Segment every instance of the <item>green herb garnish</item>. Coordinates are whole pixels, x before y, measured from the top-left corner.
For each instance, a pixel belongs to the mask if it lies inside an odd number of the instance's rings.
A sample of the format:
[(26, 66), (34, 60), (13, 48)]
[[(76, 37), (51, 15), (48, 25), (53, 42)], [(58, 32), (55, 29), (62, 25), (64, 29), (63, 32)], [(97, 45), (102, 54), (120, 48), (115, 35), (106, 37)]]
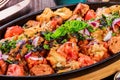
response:
[(27, 44), (26, 45), (27, 50), (28, 48), (28, 52), (33, 49), (33, 45)]
[(88, 24), (85, 22), (83, 21), (74, 20), (70, 21), (66, 21), (65, 23), (55, 30), (55, 32), (51, 33), (44, 34), (46, 40), (57, 39), (59, 39), (61, 37), (67, 35), (65, 34), (69, 34), (77, 32), (86, 28), (87, 28)]
[(50, 50), (50, 49), (49, 45), (45, 44), (43, 45), (44, 49), (49, 50)]
[(10, 60), (7, 60), (5, 61), (11, 64), (14, 63)]
[(61, 43), (63, 43), (67, 42), (67, 39), (64, 39), (64, 41), (63, 39)]
[(112, 36), (116, 36), (116, 33), (112, 33)]
[(113, 12), (113, 13), (107, 16), (106, 15), (102, 15), (102, 19), (101, 17), (100, 22), (103, 27), (110, 26), (112, 25), (113, 20), (120, 17), (119, 12)]
[(94, 32), (94, 29), (90, 26), (87, 27), (87, 28), (89, 32)]
[(6, 40), (6, 41), (0, 43), (0, 49), (3, 53), (7, 53), (12, 49), (16, 48), (16, 41), (15, 40), (11, 40), (11, 41)]

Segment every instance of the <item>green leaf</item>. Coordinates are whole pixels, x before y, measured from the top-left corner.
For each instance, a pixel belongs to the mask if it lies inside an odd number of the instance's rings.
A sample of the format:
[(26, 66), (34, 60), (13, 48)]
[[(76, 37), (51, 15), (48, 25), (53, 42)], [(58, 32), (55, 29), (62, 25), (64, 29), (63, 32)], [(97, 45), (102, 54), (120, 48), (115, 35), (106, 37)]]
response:
[(46, 40), (48, 40), (48, 42), (51, 38), (52, 33), (50, 31), (49, 33), (45, 33), (44, 35)]
[(33, 49), (33, 45), (27, 44), (26, 45), (27, 50), (28, 48), (28, 52)]
[(94, 32), (94, 29), (90, 26), (87, 27), (87, 28), (89, 32)]
[(67, 39), (65, 39), (60, 43), (63, 43), (67, 42)]
[(67, 21), (53, 32), (54, 33), (47, 33), (44, 35), (46, 40), (57, 39), (61, 37), (67, 35), (65, 34), (69, 34), (77, 32), (86, 28), (87, 28), (88, 24), (85, 22), (83, 21), (73, 20), (71, 21)]
[(50, 49), (49, 45), (45, 44), (43, 45), (44, 49), (49, 50), (50, 50)]
[(14, 63), (10, 60), (6, 60), (6, 62), (8, 62), (10, 64)]
[(56, 30), (51, 36), (51, 38), (56, 39), (60, 37), (65, 35), (67, 32), (65, 30), (64, 26), (62, 26), (57, 29)]
[(11, 40), (11, 41), (6, 40), (6, 41), (0, 43), (0, 50), (4, 53), (8, 53), (11, 49), (16, 48), (16, 41), (15, 40)]

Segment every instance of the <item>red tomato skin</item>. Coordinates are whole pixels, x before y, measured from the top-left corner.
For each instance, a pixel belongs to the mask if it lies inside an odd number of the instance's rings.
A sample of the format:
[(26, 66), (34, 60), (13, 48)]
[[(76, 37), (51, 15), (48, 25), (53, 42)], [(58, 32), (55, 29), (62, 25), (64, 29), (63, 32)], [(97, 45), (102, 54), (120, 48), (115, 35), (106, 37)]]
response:
[(63, 44), (57, 51), (58, 52), (68, 60), (68, 61), (73, 60), (77, 60), (78, 58), (78, 50), (76, 44), (72, 42), (67, 42)]
[(16, 36), (14, 35), (19, 35), (24, 32), (23, 28), (19, 26), (11, 26), (13, 27), (8, 27), (4, 37), (6, 38)]
[(96, 18), (96, 12), (95, 14), (94, 10), (90, 10), (86, 13), (85, 17), (85, 20), (88, 20)]
[(79, 53), (79, 57), (78, 61), (81, 65), (79, 66), (83, 67), (88, 66), (92, 64), (97, 63), (95, 61), (90, 58), (90, 57), (81, 53)]
[(117, 22), (117, 25), (120, 26), (120, 22)]

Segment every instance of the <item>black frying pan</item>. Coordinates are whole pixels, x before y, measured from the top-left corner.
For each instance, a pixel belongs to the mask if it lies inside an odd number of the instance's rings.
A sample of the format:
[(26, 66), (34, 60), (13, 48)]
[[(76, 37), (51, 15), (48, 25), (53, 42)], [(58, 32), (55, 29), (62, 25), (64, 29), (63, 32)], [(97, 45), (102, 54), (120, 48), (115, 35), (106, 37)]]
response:
[[(67, 80), (72, 78), (84, 75), (96, 70), (100, 70), (99, 69), (104, 67), (114, 62), (119, 59), (120, 59), (120, 53), (118, 53), (106, 59), (92, 65), (84, 67), (79, 69), (66, 72), (62, 73), (57, 74), (59, 73), (57, 73), (49, 75), (41, 76), (28, 76), (18, 77), (12, 76), (0, 75), (0, 80), (64, 80), (68, 79)], [(40, 11), (32, 13), (29, 14), (16, 19), (0, 27), (0, 39), (4, 36), (5, 30), (6, 32), (7, 27), (9, 27), (13, 25), (21, 25), (21, 26), (29, 20), (34, 19), (37, 17), (35, 16), (39, 14), (44, 10), (40, 10)], [(120, 4), (120, 3), (116, 2), (118, 3), (112, 2), (104, 3), (100, 2), (102, 3), (85, 3), (89, 5), (91, 9), (97, 9), (98, 7), (109, 6), (117, 4)], [(53, 10), (55, 10), (61, 7), (64, 7), (65, 6), (71, 9), (72, 11), (76, 6), (78, 4), (75, 4), (71, 5), (64, 5), (51, 8)]]

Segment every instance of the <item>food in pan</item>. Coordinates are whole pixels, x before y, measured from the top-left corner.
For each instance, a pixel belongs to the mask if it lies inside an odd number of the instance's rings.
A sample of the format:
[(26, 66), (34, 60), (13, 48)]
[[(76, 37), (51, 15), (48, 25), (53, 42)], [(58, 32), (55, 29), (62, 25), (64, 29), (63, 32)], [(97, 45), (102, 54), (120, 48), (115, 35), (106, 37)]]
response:
[(0, 40), (0, 75), (19, 76), (39, 76), (57, 73), (60, 73), (77, 69), (94, 64), (111, 56), (120, 52), (120, 5), (115, 5), (108, 7), (97, 8), (97, 10), (96, 11), (90, 8), (89, 5), (85, 4), (79, 3), (73, 11), (66, 7), (60, 8), (54, 11), (53, 11), (49, 8), (45, 8), (45, 9), (42, 14), (36, 16), (36, 20), (30, 20), (27, 22), (22, 26), (18, 25), (13, 25), (15, 26), (8, 27), (3, 39)]

